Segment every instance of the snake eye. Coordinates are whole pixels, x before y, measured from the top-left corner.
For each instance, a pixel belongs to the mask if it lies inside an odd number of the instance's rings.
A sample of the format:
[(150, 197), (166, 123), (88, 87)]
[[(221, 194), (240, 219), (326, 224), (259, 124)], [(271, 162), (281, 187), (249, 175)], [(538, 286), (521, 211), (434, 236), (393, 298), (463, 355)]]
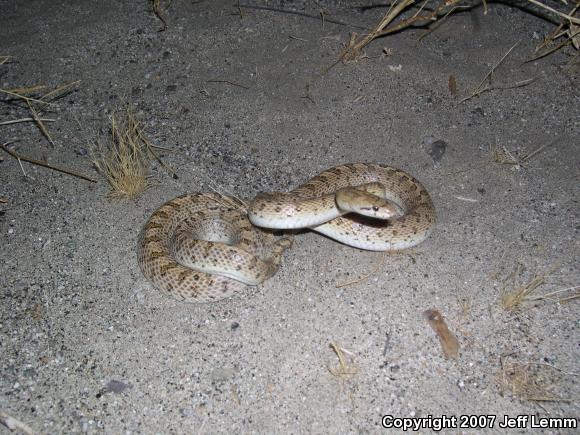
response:
[(377, 212), (379, 211), (379, 207), (378, 206), (374, 206), (372, 207), (373, 211)]

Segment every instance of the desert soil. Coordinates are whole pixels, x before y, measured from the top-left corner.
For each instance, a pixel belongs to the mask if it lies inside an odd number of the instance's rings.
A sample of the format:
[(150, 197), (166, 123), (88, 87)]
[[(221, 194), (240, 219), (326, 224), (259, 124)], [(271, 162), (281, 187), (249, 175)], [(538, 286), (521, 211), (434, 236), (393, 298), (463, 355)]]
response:
[[(54, 147), (31, 122), (0, 126), (0, 141), (19, 154), (78, 171), (98, 180), (94, 183), (16, 160), (0, 149), (0, 317), (0, 416), (5, 425), (13, 418), (44, 434), (103, 433), (113, 434), (226, 433), (397, 433), (381, 427), (382, 417), (498, 416), (488, 433), (499, 433), (504, 416), (579, 417), (580, 328), (578, 299), (563, 301), (572, 291), (541, 296), (578, 285), (578, 205), (580, 108), (578, 55), (570, 47), (542, 59), (522, 64), (555, 25), (517, 8), (498, 4), (454, 14), (418, 43), (425, 29), (410, 29), (372, 42), (358, 62), (334, 64), (351, 31), (376, 24), (387, 8), (353, 9), (354, 2), (257, 2), (253, 4), (319, 15), (348, 24), (338, 25), (295, 14), (244, 8), (238, 10), (233, 1), (161, 2), (167, 30), (151, 12), (149, 2), (4, 0), (0, 2), (0, 55), (10, 57), (0, 68), (2, 90), (45, 84), (48, 90), (79, 80), (73, 91), (43, 112)], [(275, 277), (232, 298), (211, 304), (184, 304), (162, 296), (140, 273), (135, 254), (138, 232), (152, 212), (164, 202), (183, 193), (214, 190), (248, 199), (261, 191), (290, 190), (327, 167), (357, 161), (385, 163), (406, 170), (420, 179), (431, 193), (439, 216), (431, 238), (412, 250), (387, 254), (376, 272), (381, 254), (352, 249), (310, 231), (298, 236)], [(161, 147), (162, 160), (176, 169), (177, 179), (151, 161), (152, 187), (135, 200), (114, 200), (106, 196), (110, 187), (91, 162), (90, 151), (97, 138), (108, 138), (111, 114), (130, 106), (152, 143)], [(423, 312), (438, 309), (460, 344), (459, 357), (447, 359)], [(547, 273), (529, 300), (510, 312), (502, 306), (502, 295)], [(30, 116), (22, 102), (2, 93), (0, 122)], [(494, 89), (461, 103), (516, 42), (520, 41), (493, 74)], [(578, 433), (571, 429), (531, 429), (528, 424), (512, 433)], [(515, 164), (494, 162), (493, 150), (500, 151)], [(344, 370), (330, 344), (344, 350)], [(447, 433), (482, 433), (457, 427)], [(527, 87), (508, 86), (532, 78)], [(359, 278), (343, 288), (336, 285)]]

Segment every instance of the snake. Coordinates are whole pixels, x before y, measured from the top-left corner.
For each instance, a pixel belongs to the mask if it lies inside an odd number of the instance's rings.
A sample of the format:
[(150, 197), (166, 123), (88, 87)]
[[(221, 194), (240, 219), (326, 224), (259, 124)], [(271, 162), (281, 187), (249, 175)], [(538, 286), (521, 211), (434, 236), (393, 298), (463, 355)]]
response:
[(280, 265), (283, 254), (293, 243), (293, 233), (300, 229), (309, 229), (352, 247), (374, 251), (388, 251), (410, 248), (424, 241), (430, 234), (436, 222), (435, 208), (429, 193), (418, 180), (403, 170), (377, 163), (354, 163), (341, 165), (326, 170), (290, 192), (261, 192), (248, 203), (233, 197), (214, 192), (203, 192), (182, 195), (165, 203), (152, 214), (140, 232), (137, 251), (138, 262), (143, 274), (161, 293), (185, 302), (198, 303), (215, 301), (230, 297), (241, 292), (248, 286), (258, 285), (275, 274)]

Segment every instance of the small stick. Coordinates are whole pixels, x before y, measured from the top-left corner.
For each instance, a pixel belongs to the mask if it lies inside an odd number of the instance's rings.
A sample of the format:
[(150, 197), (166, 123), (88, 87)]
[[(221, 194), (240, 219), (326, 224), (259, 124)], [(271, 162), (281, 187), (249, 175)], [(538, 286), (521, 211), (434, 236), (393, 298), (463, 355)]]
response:
[(2, 89), (0, 89), (0, 92), (19, 98), (28, 101), (32, 101), (43, 104), (51, 104), (53, 103), (48, 103), (44, 101), (37, 99), (25, 96), (17, 93)]
[(226, 83), (231, 85), (240, 87), (245, 89), (249, 89), (251, 88), (246, 86), (227, 80), (211, 79), (213, 80), (207, 80), (208, 83)]
[(454, 196), (456, 199), (468, 202), (474, 202), (472, 203), (479, 202), (478, 200), (466, 197), (460, 196)]
[(484, 83), (488, 79), (511, 52), (519, 43), (521, 41), (517, 41), (502, 57), (490, 70), (484, 77), (475, 89), (471, 95), (461, 100), (460, 103), (461, 103), (470, 99), (484, 91), (481, 88)]
[(176, 172), (169, 165), (165, 164), (159, 156), (154, 151), (152, 146), (148, 146), (147, 149), (160, 164), (165, 169), (172, 174), (173, 179), (177, 179), (179, 178)]
[[(37, 121), (36, 119), (32, 118), (23, 118), (19, 119), (13, 120), (8, 121), (0, 122), (0, 126), (4, 125), (8, 125), (18, 123), (24, 122)], [(57, 120), (53, 119), (39, 119), (39, 121), (46, 122), (54, 122)]]
[(287, 36), (291, 39), (293, 39), (305, 42), (310, 42), (306, 39), (301, 38), (291, 35)]
[(96, 183), (96, 180), (84, 175), (77, 172), (62, 168), (54, 166), (44, 162), (23, 156), (7, 148), (8, 143), (0, 144), (0, 148), (9, 154), (14, 158), (20, 161), (24, 161), (33, 164), (57, 171), (80, 178), (91, 182)]
[[(554, 291), (541, 295), (532, 298), (528, 298), (529, 301), (532, 301), (546, 299), (551, 299), (551, 295), (552, 296), (569, 291), (576, 290), (580, 288), (580, 286), (574, 286), (570, 287)], [(574, 295), (567, 298), (565, 298), (565, 300), (579, 297), (579, 295)]]
[(152, 0), (152, 9), (154, 14), (162, 23), (162, 28), (157, 32), (161, 32), (167, 30), (167, 26), (166, 22), (161, 13), (160, 2), (160, 0)]
[(273, 12), (278, 12), (283, 13), (292, 14), (318, 20), (322, 17), (323, 23), (326, 22), (334, 24), (356, 28), (364, 30), (368, 30), (368, 28), (361, 26), (351, 24), (336, 20), (325, 18), (323, 14), (315, 15), (309, 14), (301, 12), (278, 8), (263, 6), (243, 4), (238, 3), (236, 6), (239, 8), (243, 8), (261, 10)]
[(522, 65), (539, 59), (544, 57), (556, 51), (572, 42), (574, 38), (575, 37), (580, 34), (580, 29), (579, 29), (571, 35), (565, 40), (556, 46), (542, 53), (538, 54), (538, 55), (523, 62)]
[(17, 429), (23, 432), (27, 435), (35, 435), (36, 432), (29, 426), (8, 414), (4, 411), (0, 409), (0, 423), (1, 423), (10, 430), (13, 431)]
[(354, 365), (348, 365), (344, 356), (344, 352), (352, 357), (353, 355), (352, 353), (343, 348), (337, 343), (331, 342), (330, 346), (337, 356), (339, 360), (339, 366), (335, 368), (326, 367), (332, 375), (336, 376), (355, 375), (358, 371)]
[(356, 283), (360, 282), (375, 274), (383, 264), (385, 260), (386, 256), (386, 251), (382, 251), (384, 252), (381, 252), (381, 256), (380, 260), (376, 265), (370, 272), (363, 276), (359, 278), (357, 278), (338, 284), (335, 285), (335, 288), (340, 288)]
[(34, 181), (34, 178), (30, 177), (28, 177), (22, 164), (22, 160), (19, 158), (17, 159), (23, 175), (24, 177), (33, 179)]
[(517, 41), (502, 57), (491, 69), (482, 80), (476, 89), (480, 87), (493, 73), (517, 45), (518, 45), (520, 41)]
[(512, 89), (527, 86), (537, 79), (535, 78), (529, 78), (531, 79), (526, 79), (515, 83), (502, 85), (490, 86), (480, 89), (476, 91), (471, 95), (461, 100), (460, 103), (468, 100), (474, 97), (482, 94), (489, 91), (501, 89)]
[(156, 148), (164, 150), (171, 151), (170, 149), (158, 146), (153, 145), (143, 134), (143, 129), (139, 128), (139, 124), (133, 117), (131, 113), (130, 115), (131, 121), (134, 126), (134, 130), (137, 136), (146, 146), (147, 151), (158, 161), (160, 165), (172, 175), (173, 179), (177, 179), (179, 178), (177, 174), (172, 167), (164, 163), (154, 150)]
[[(72, 88), (73, 86), (77, 85), (82, 81), (78, 80), (73, 81), (75, 82), (66, 83), (63, 85), (43, 95), (40, 99), (45, 105), (51, 104), (50, 101), (58, 98), (64, 94), (68, 88)], [(44, 107), (38, 109), (39, 113), (40, 112), (44, 111)]]
[[(453, 13), (455, 10), (463, 8), (460, 6), (454, 6), (441, 18), (437, 20), (437, 22), (417, 39), (416, 44), (419, 44), (423, 38), (424, 38), (432, 33), (440, 27), (451, 13)], [(421, 10), (420, 10), (416, 13), (418, 14)]]
[(531, 3), (534, 4), (539, 7), (543, 8), (577, 25), (580, 25), (580, 19), (563, 13), (556, 10), (535, 0), (527, 0)]
[(50, 144), (55, 148), (55, 144), (48, 131), (40, 119), (37, 112), (34, 108), (30, 102), (30, 101), (26, 100), (27, 105), (32, 116), (34, 120), (44, 136), (46, 137)]

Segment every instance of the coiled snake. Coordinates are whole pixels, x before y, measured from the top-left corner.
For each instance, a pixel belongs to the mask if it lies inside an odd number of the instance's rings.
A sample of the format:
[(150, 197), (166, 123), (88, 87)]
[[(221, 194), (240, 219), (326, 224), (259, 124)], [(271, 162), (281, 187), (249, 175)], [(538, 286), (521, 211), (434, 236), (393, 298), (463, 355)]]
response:
[(292, 244), (291, 236), (276, 237), (273, 230), (309, 228), (348, 245), (362, 249), (379, 251), (403, 249), (417, 245), (427, 238), (434, 226), (436, 215), (431, 198), (420, 182), (404, 171), (380, 164), (357, 163), (338, 166), (324, 171), (301, 186), (288, 193), (261, 193), (247, 205), (236, 199), (216, 193), (197, 193), (180, 196), (166, 203), (154, 212), (141, 231), (138, 246), (138, 261), (144, 275), (158, 290), (175, 298), (189, 302), (207, 302), (226, 298), (250, 285), (256, 285), (273, 275), (278, 269), (283, 252)]

